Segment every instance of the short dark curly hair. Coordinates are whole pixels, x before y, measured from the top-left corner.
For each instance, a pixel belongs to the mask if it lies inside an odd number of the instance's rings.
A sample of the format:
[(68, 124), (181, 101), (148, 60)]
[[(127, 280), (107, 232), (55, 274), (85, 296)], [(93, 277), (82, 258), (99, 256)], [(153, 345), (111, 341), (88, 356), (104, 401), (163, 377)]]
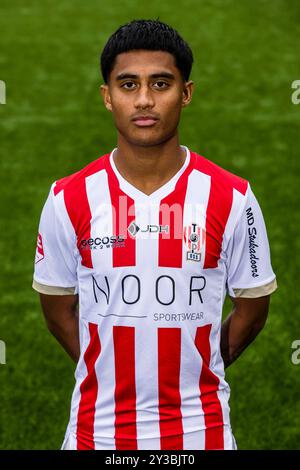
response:
[(100, 59), (101, 72), (105, 83), (108, 83), (110, 74), (115, 64), (116, 55), (133, 50), (156, 50), (169, 52), (174, 56), (176, 65), (185, 81), (188, 81), (192, 67), (193, 61), (193, 56), (191, 48), (182, 38), (175, 29), (164, 23), (159, 20), (147, 20), (142, 19), (138, 20), (134, 20), (126, 24), (121, 26), (111, 35), (103, 49)]

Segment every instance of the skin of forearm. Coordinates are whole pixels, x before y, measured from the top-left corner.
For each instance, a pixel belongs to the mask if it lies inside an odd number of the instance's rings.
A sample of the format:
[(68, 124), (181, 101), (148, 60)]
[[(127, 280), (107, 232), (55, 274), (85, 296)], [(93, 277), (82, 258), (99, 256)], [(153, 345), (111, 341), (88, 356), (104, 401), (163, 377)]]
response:
[(262, 329), (266, 320), (257, 320), (254, 322), (245, 322), (245, 316), (239, 315), (238, 309), (234, 309), (223, 322), (221, 330), (221, 353), (224, 363), (225, 368), (234, 362), (247, 347), (256, 337)]
[(52, 335), (53, 335), (62, 346), (72, 359), (77, 363), (80, 355), (79, 331), (78, 316), (73, 312), (68, 315), (68, 320), (60, 323), (47, 321), (47, 326)]

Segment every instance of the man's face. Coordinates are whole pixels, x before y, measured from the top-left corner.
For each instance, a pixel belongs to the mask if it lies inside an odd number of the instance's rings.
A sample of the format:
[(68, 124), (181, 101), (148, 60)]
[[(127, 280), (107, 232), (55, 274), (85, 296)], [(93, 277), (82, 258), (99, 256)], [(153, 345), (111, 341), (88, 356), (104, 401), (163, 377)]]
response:
[(101, 90), (106, 108), (112, 112), (116, 127), (124, 139), (130, 144), (147, 147), (164, 143), (176, 134), (182, 107), (187, 106), (191, 100), (193, 81), (185, 82), (175, 64), (175, 60), (172, 54), (162, 51), (135, 50), (118, 55), (107, 85), (102, 85)]

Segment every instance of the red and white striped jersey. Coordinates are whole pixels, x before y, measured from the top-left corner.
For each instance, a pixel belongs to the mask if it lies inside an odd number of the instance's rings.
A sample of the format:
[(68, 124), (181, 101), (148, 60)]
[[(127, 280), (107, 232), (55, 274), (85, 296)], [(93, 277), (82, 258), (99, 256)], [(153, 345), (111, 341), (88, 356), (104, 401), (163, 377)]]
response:
[(268, 241), (262, 213), (247, 181), (226, 171), (185, 147), (186, 159), (181, 169), (165, 184), (151, 194), (146, 195), (123, 178), (115, 166), (112, 152), (97, 159), (80, 171), (53, 184), (41, 215), (34, 278), (35, 288), (43, 292), (42, 287), (60, 289), (79, 294), (79, 319), (81, 354), (75, 373), (76, 383), (72, 397), (70, 419), (67, 432), (78, 449), (232, 449), (234, 439), (231, 432), (229, 409), (230, 388), (224, 377), (224, 366), (220, 351), (220, 336), (223, 304), (226, 293), (233, 297), (246, 290), (271, 285), (269, 293), (274, 290), (275, 276), (271, 266)]

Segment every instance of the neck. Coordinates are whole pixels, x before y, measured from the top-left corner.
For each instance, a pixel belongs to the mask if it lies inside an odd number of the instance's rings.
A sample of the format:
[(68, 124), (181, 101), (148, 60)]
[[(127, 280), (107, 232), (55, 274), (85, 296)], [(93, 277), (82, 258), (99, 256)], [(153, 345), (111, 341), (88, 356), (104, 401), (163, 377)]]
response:
[(150, 194), (164, 184), (177, 173), (184, 163), (186, 156), (185, 150), (180, 147), (178, 135), (176, 135), (166, 142), (157, 146), (147, 147), (137, 146), (130, 144), (119, 134), (117, 150), (114, 153), (114, 162), (121, 175), (129, 182), (145, 193)]

